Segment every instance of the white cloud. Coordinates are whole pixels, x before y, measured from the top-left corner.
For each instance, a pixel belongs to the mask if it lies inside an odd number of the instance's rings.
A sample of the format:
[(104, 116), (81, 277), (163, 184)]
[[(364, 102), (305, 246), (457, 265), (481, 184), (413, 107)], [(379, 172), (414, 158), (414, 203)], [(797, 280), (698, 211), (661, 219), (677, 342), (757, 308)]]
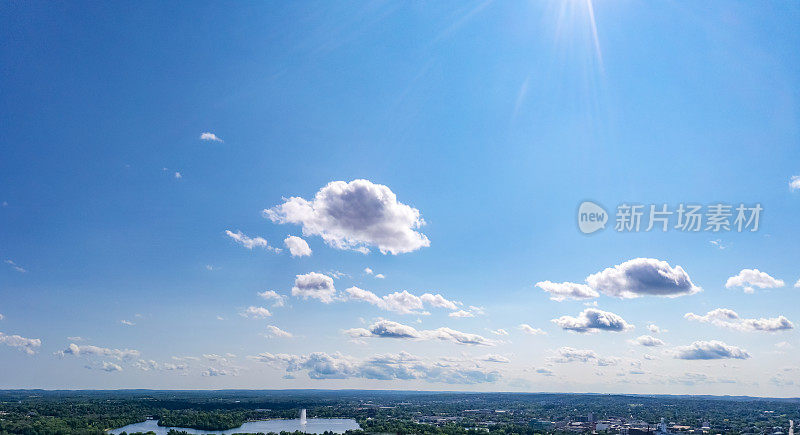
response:
[(205, 132), (201, 134), (200, 139), (201, 140), (208, 141), (212, 141), (223, 142), (223, 140), (218, 137), (213, 133), (209, 132)]
[(305, 300), (309, 298), (317, 299), (326, 304), (333, 302), (336, 292), (332, 278), (326, 275), (314, 272), (296, 276), (295, 284), (291, 292), (292, 296), (301, 297)]
[(533, 327), (527, 324), (519, 324), (519, 329), (523, 331), (525, 333), (531, 335), (546, 335), (546, 332), (541, 329), (537, 328), (533, 328)]
[(647, 329), (652, 333), (658, 334), (664, 332), (666, 332), (666, 330), (663, 330), (658, 326), (652, 323), (647, 325)]
[(689, 360), (735, 359), (745, 359), (750, 358), (750, 354), (744, 349), (715, 340), (711, 341), (696, 341), (688, 346), (682, 346), (674, 348), (675, 354), (675, 358)]
[(368, 275), (373, 275), (375, 278), (380, 279), (384, 279), (385, 277), (386, 276), (380, 273), (376, 274), (375, 274), (373, 270), (371, 268), (367, 267), (364, 269), (364, 273)]
[(101, 366), (100, 369), (107, 372), (116, 372), (123, 371), (122, 367), (117, 364), (110, 362), (103, 361)]
[(258, 296), (268, 301), (273, 301), (272, 306), (275, 307), (280, 307), (284, 306), (286, 297), (277, 293), (277, 292), (271, 290), (267, 290), (263, 292), (257, 293)]
[(423, 302), (430, 305), (434, 307), (447, 309), (452, 310), (457, 310), (458, 308), (456, 303), (443, 297), (441, 294), (437, 294), (426, 293), (420, 296), (420, 297)]
[(241, 315), (245, 317), (258, 318), (263, 318), (271, 316), (271, 312), (267, 308), (254, 306), (249, 306)]
[(795, 288), (800, 288), (800, 279), (798, 279), (798, 280), (794, 285)]
[(122, 324), (128, 326), (133, 326), (136, 324), (133, 322), (128, 320), (124, 320), (124, 319), (119, 322)]
[(463, 310), (460, 310), (449, 313), (449, 317), (464, 318), (468, 318), (475, 317), (473, 313), (468, 311)]
[(784, 350), (792, 349), (793, 347), (791, 344), (785, 341), (783, 341), (775, 344), (775, 348), (776, 347), (779, 349), (786, 349)]
[(279, 327), (271, 325), (267, 325), (267, 331), (268, 331), (265, 335), (269, 337), (288, 338), (292, 338), (293, 334), (284, 330), (280, 329)]
[(710, 244), (716, 247), (721, 250), (723, 250), (727, 248), (728, 246), (720, 239), (710, 240)]
[(577, 300), (590, 299), (598, 297), (599, 293), (587, 285), (568, 282), (558, 283), (548, 281), (536, 282), (536, 286), (551, 294), (550, 299), (556, 301), (563, 301), (568, 299)]
[(416, 230), (425, 224), (417, 209), (398, 202), (395, 194), (386, 186), (373, 183), (367, 180), (355, 180), (350, 182), (336, 181), (330, 183), (318, 191), (313, 200), (309, 201), (299, 197), (291, 197), (281, 204), (270, 209), (264, 210), (264, 215), (274, 222), (300, 224), (305, 236), (320, 235), (326, 243), (337, 249), (355, 250), (366, 253), (370, 246), (375, 246), (383, 253), (395, 254), (412, 252), (430, 245), (428, 238)]
[(273, 247), (268, 244), (267, 240), (259, 236), (254, 237), (250, 237), (244, 234), (240, 230), (235, 233), (229, 230), (225, 230), (225, 234), (239, 244), (246, 248), (251, 250), (254, 248), (258, 247), (273, 251), (274, 252), (279, 252), (282, 250)]
[(742, 269), (737, 276), (729, 277), (725, 285), (726, 288), (730, 289), (735, 287), (739, 287), (743, 288), (745, 293), (754, 293), (754, 287), (762, 288), (777, 288), (782, 287), (785, 285), (784, 281), (772, 277), (766, 273), (762, 272), (757, 269)]
[(783, 316), (772, 318), (752, 318), (754, 319), (741, 318), (734, 310), (723, 308), (717, 308), (703, 315), (699, 315), (692, 313), (687, 313), (684, 317), (689, 320), (713, 324), (717, 326), (748, 332), (762, 331), (763, 332), (772, 332), (790, 330), (794, 328), (793, 323)]
[(289, 250), (292, 257), (312, 256), (312, 251), (307, 242), (303, 239), (299, 237), (290, 235), (283, 241)]
[(222, 376), (235, 375), (233, 372), (225, 369), (222, 369), (211, 367), (210, 367), (201, 373), (201, 375), (205, 377), (213, 377)]
[(633, 326), (629, 324), (621, 317), (613, 313), (591, 308), (587, 308), (580, 313), (577, 317), (567, 316), (563, 316), (551, 321), (563, 329), (580, 333), (603, 331), (621, 332), (633, 329)]
[(793, 191), (800, 190), (800, 175), (794, 175), (796, 176), (791, 176), (789, 184), (790, 189)]
[(384, 310), (396, 312), (402, 314), (430, 314), (423, 311), (425, 303), (434, 307), (452, 309), (458, 309), (455, 303), (438, 294), (434, 295), (426, 293), (418, 297), (406, 291), (396, 292), (380, 297), (370, 291), (353, 286), (345, 290), (350, 300), (358, 300), (366, 302), (378, 307)]
[(34, 354), (41, 345), (41, 339), (35, 339), (27, 338), (17, 335), (8, 335), (0, 331), (0, 343), (8, 346), (13, 347), (30, 355)]
[(6, 265), (7, 264), (13, 269), (18, 272), (22, 273), (26, 273), (28, 271), (27, 270), (13, 261), (9, 259), (5, 260)]
[(432, 383), (461, 384), (474, 384), (495, 382), (501, 378), (500, 372), (479, 368), (472, 365), (449, 364), (445, 365), (437, 362), (429, 362), (406, 352), (395, 354), (379, 354), (363, 359), (359, 359), (339, 353), (329, 354), (322, 352), (317, 352), (306, 355), (280, 354), (263, 353), (248, 358), (283, 369), (290, 375), (299, 372), (306, 372), (309, 378), (314, 380), (359, 378), (390, 381), (399, 380), (421, 380)]
[(681, 266), (672, 267), (665, 261), (649, 258), (635, 258), (591, 275), (585, 279), (591, 288), (607, 295), (624, 299), (652, 295), (650, 296), (676, 297), (700, 292), (701, 288), (694, 285), (689, 276)]
[(617, 364), (620, 361), (616, 358), (605, 358), (598, 355), (595, 351), (586, 349), (577, 349), (570, 347), (562, 347), (556, 350), (556, 355), (548, 358), (549, 361), (562, 364), (574, 362), (587, 363), (594, 363), (598, 366), (608, 366)]
[(480, 361), (486, 362), (503, 363), (510, 363), (510, 359), (504, 356), (496, 354), (491, 354), (491, 353), (486, 355), (478, 357), (477, 360)]
[(70, 343), (70, 345), (64, 350), (56, 352), (57, 355), (62, 356), (97, 356), (114, 358), (119, 360), (124, 359), (128, 359), (138, 357), (140, 354), (138, 350), (128, 349), (116, 349), (100, 347), (92, 345), (78, 345), (74, 343)]
[(174, 171), (174, 178), (177, 179), (182, 179), (182, 177), (183, 177), (181, 173), (176, 171), (175, 173)]
[[(490, 330), (493, 334), (501, 336), (507, 336), (510, 334), (504, 329), (497, 329), (495, 330)], [(531, 329), (533, 329), (532, 327)]]
[(448, 341), (460, 344), (494, 346), (494, 341), (476, 334), (467, 333), (451, 329), (447, 327), (443, 327), (432, 330), (418, 330), (411, 326), (388, 320), (378, 320), (367, 328), (352, 328), (343, 332), (353, 338), (366, 338), (370, 337), (379, 338), (413, 339), (414, 340), (437, 340)]
[(665, 344), (662, 340), (658, 339), (658, 338), (647, 335), (643, 335), (631, 341), (631, 343), (649, 347), (661, 346)]

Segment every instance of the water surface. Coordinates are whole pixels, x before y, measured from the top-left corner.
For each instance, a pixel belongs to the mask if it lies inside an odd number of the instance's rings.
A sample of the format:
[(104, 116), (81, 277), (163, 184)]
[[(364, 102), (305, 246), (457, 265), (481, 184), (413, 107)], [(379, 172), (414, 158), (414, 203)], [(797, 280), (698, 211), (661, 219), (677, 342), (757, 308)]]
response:
[(321, 419), (307, 419), (307, 423), (302, 425), (299, 419), (278, 419), (247, 422), (240, 427), (223, 431), (208, 431), (195, 429), (174, 427), (163, 427), (157, 425), (157, 420), (149, 420), (110, 430), (110, 434), (118, 434), (124, 431), (128, 433), (153, 431), (158, 435), (166, 435), (170, 429), (174, 429), (192, 434), (221, 434), (228, 435), (236, 433), (263, 433), (287, 431), (291, 432), (298, 431), (309, 433), (321, 433), (328, 431), (339, 433), (343, 433), (348, 430), (356, 430), (361, 428), (354, 419)]

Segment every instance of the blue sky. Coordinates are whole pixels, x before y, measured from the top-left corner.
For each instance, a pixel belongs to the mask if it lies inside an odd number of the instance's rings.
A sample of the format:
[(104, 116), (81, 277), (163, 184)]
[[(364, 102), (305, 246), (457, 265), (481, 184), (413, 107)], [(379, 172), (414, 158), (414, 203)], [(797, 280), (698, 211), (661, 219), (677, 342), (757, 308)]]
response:
[[(799, 269), (800, 159), (800, 57), (800, 6), (791, 2), (484, 2), (419, 3), (305, 2), (278, 3), (96, 4), (6, 3), (0, 6), (0, 121), (0, 259), (0, 359), (4, 368), (0, 387), (89, 388), (356, 388), (797, 395)], [(762, 205), (759, 231), (615, 232), (615, 208), (620, 204)], [(611, 216), (606, 229), (587, 236), (577, 229), (576, 210), (584, 200), (602, 205)], [(302, 237), (312, 254), (293, 257), (284, 239)], [(277, 207), (287, 202), (304, 205), (290, 213)], [(562, 301), (542, 288), (569, 293)], [(281, 299), (259, 297), (265, 290), (277, 293)], [(652, 296), (657, 287), (671, 297)]]

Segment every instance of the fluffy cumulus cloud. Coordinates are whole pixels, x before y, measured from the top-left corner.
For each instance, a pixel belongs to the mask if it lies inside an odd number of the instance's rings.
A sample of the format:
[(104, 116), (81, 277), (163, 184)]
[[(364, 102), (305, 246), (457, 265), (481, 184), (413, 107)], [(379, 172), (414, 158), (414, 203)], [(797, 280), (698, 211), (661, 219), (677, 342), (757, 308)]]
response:
[(228, 237), (244, 247), (251, 250), (257, 247), (276, 252), (280, 252), (280, 248), (274, 248), (268, 244), (267, 240), (259, 236), (253, 237), (248, 236), (239, 231), (235, 233), (229, 230), (226, 230), (225, 233)]
[(717, 308), (703, 315), (699, 315), (694, 313), (687, 313), (684, 317), (689, 320), (712, 324), (718, 326), (748, 332), (773, 332), (791, 330), (794, 326), (792, 322), (782, 315), (774, 318), (741, 318), (738, 313), (730, 309), (724, 308)]
[(37, 338), (35, 339), (28, 338), (17, 335), (8, 335), (0, 331), (0, 343), (17, 349), (31, 355), (35, 353), (41, 345), (41, 340)]
[(249, 357), (252, 360), (265, 363), (277, 368), (283, 369), (289, 374), (305, 372), (312, 380), (361, 378), (379, 380), (421, 380), (432, 383), (461, 384), (475, 384), (496, 382), (502, 377), (498, 371), (478, 367), (427, 361), (406, 352), (395, 354), (379, 354), (363, 359), (359, 359), (339, 353), (329, 354), (320, 351), (306, 355), (280, 354), (264, 353)]
[(378, 320), (367, 328), (354, 328), (343, 331), (352, 338), (387, 338), (421, 340), (438, 340), (454, 342), (454, 343), (468, 345), (480, 345), (491, 346), (495, 344), (494, 341), (486, 338), (477, 334), (466, 333), (449, 328), (443, 327), (432, 330), (418, 330), (411, 326), (388, 320)]
[(200, 137), (200, 140), (208, 141), (212, 141), (223, 142), (222, 139), (217, 136), (213, 133), (209, 132), (203, 132)]
[(675, 358), (687, 360), (702, 360), (725, 359), (745, 359), (750, 358), (750, 354), (744, 349), (715, 340), (711, 341), (695, 341), (690, 345), (677, 347), (673, 350)]
[(757, 269), (743, 269), (736, 275), (728, 278), (726, 282), (725, 287), (729, 289), (736, 287), (739, 287), (743, 289), (745, 293), (754, 293), (754, 286), (761, 289), (768, 288), (777, 288), (782, 287), (785, 285), (784, 281), (772, 277), (766, 273), (762, 272)]
[(307, 242), (303, 239), (299, 237), (289, 235), (284, 241), (284, 243), (289, 250), (292, 257), (298, 257), (309, 256), (313, 253)]
[(128, 349), (117, 349), (107, 348), (91, 345), (78, 345), (74, 343), (70, 343), (66, 349), (56, 352), (57, 355), (62, 356), (87, 356), (108, 357), (113, 358), (118, 360), (135, 358), (139, 357), (140, 354), (138, 350)]
[(661, 346), (665, 344), (662, 340), (652, 336), (647, 335), (643, 335), (631, 341), (632, 343), (644, 346), (651, 347)]
[(652, 296), (675, 297), (697, 293), (702, 289), (694, 285), (689, 276), (680, 265), (671, 266), (665, 261), (649, 258), (635, 258), (591, 275), (586, 280), (587, 284), (593, 289), (610, 296), (626, 299), (650, 295)]
[(581, 333), (604, 331), (619, 332), (630, 330), (634, 327), (629, 324), (621, 317), (613, 313), (593, 308), (587, 308), (576, 317), (568, 316), (563, 316), (551, 321), (565, 330)]
[(264, 215), (274, 222), (298, 224), (302, 226), (303, 234), (307, 236), (319, 235), (328, 244), (337, 249), (355, 250), (367, 253), (370, 247), (376, 247), (383, 253), (398, 254), (412, 252), (430, 245), (428, 238), (417, 230), (425, 224), (417, 209), (399, 202), (395, 194), (386, 186), (373, 183), (367, 180), (355, 180), (350, 182), (334, 181), (319, 190), (311, 201), (298, 197), (291, 197), (275, 207), (264, 210)]
[(336, 291), (332, 278), (320, 273), (312, 272), (310, 273), (296, 276), (295, 283), (291, 292), (292, 296), (301, 297), (305, 300), (310, 298), (319, 300), (324, 303), (332, 303), (336, 295)]
[(406, 291), (392, 293), (381, 297), (370, 291), (353, 286), (345, 290), (348, 299), (366, 302), (381, 309), (402, 314), (429, 314), (424, 309), (426, 305), (439, 308), (453, 309), (457, 309), (456, 303), (445, 298), (439, 294), (434, 295), (429, 293), (417, 296)]
[(556, 301), (563, 301), (568, 299), (577, 300), (591, 299), (599, 296), (599, 293), (589, 286), (585, 284), (572, 283), (570, 282), (557, 283), (549, 281), (536, 282), (536, 286), (540, 288), (546, 292), (550, 293), (550, 299)]

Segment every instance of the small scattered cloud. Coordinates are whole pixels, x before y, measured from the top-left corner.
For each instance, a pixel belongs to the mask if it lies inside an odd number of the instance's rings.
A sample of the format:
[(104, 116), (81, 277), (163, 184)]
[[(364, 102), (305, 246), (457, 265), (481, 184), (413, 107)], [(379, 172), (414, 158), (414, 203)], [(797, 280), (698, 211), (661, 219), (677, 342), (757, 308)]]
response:
[(549, 362), (562, 364), (575, 362), (584, 363), (593, 363), (598, 366), (609, 366), (619, 364), (619, 359), (615, 358), (608, 358), (599, 356), (595, 351), (587, 349), (577, 349), (570, 347), (561, 347), (555, 351), (555, 355), (547, 358)]
[[(507, 336), (510, 334), (504, 329), (497, 329), (495, 330), (489, 330), (494, 334), (500, 336)], [(532, 327), (531, 329), (533, 329)]]
[(785, 285), (784, 281), (772, 277), (766, 273), (762, 272), (757, 269), (744, 269), (739, 272), (739, 274), (728, 278), (726, 282), (725, 287), (729, 289), (736, 287), (744, 288), (743, 289), (745, 293), (754, 293), (754, 286), (761, 289), (768, 288), (777, 288), (782, 287)]
[(647, 335), (643, 335), (639, 337), (630, 341), (631, 343), (649, 347), (663, 346), (665, 344), (662, 340), (652, 336)]
[(537, 328), (535, 328), (527, 324), (520, 324), (518, 327), (520, 330), (529, 335), (546, 335), (547, 333), (541, 329)]
[(82, 356), (91, 356), (110, 357), (119, 360), (139, 357), (140, 354), (138, 350), (128, 349), (119, 349), (107, 348), (91, 345), (78, 345), (74, 343), (70, 343), (70, 345), (64, 350), (56, 352), (56, 355), (64, 357), (65, 356), (73, 356), (77, 357)]
[(254, 306), (249, 306), (246, 310), (240, 314), (245, 317), (256, 318), (263, 318), (270, 317), (272, 314), (267, 308)]
[(262, 292), (257, 293), (258, 296), (268, 301), (271, 301), (273, 307), (281, 307), (285, 305), (286, 296), (284, 296), (272, 290), (267, 290)]
[(276, 252), (281, 252), (280, 248), (271, 247), (265, 238), (259, 236), (251, 237), (246, 235), (239, 231), (235, 233), (229, 230), (225, 230), (226, 235), (237, 243), (250, 250), (251, 250), (257, 247)]
[(715, 340), (709, 341), (696, 341), (687, 346), (679, 346), (674, 349), (674, 353), (675, 358), (687, 360), (704, 360), (727, 359), (747, 359), (752, 356), (745, 350), (741, 348), (727, 344), (721, 341)]
[[(425, 305), (434, 307), (454, 310), (458, 308), (456, 303), (443, 297), (442, 295), (426, 293), (420, 296), (417, 296), (406, 291), (392, 293), (381, 297), (370, 291), (353, 286), (345, 290), (348, 299), (366, 302), (381, 309), (394, 312), (401, 314), (410, 314), (425, 315), (430, 313), (424, 311)], [(479, 307), (470, 307), (470, 313), (477, 314), (483, 313)]]
[(481, 368), (471, 364), (457, 363), (443, 364), (437, 361), (432, 362), (405, 352), (394, 354), (379, 354), (360, 359), (337, 352), (332, 354), (317, 352), (306, 355), (282, 354), (273, 354), (264, 352), (247, 358), (284, 370), (293, 378), (295, 373), (305, 372), (311, 380), (338, 379), (350, 379), (357, 378), (388, 381), (401, 381), (420, 380), (431, 383), (458, 384), (470, 385), (495, 382), (501, 379), (500, 373), (495, 370)]
[(551, 294), (550, 299), (556, 301), (563, 301), (568, 299), (575, 300), (579, 300), (592, 299), (598, 297), (599, 293), (586, 284), (581, 284), (569, 282), (557, 283), (549, 281), (536, 282), (536, 286)]
[(303, 239), (299, 237), (290, 235), (283, 241), (289, 250), (292, 257), (296, 257), (311, 256), (312, 251), (307, 242)]
[(278, 338), (292, 338), (293, 334), (284, 330), (283, 330), (276, 326), (272, 325), (267, 325), (267, 331), (264, 335), (271, 338), (277, 337)]
[(183, 177), (181, 173), (177, 171), (176, 170), (173, 175), (175, 179), (182, 179)]
[(648, 324), (647, 327), (648, 331), (655, 334), (659, 334), (667, 331), (654, 324), (650, 323), (652, 324)]
[(721, 239), (714, 239), (716, 240), (711, 240), (709, 243), (713, 246), (721, 250), (727, 249), (728, 245), (724, 243)]
[(336, 291), (332, 278), (323, 274), (315, 272), (296, 276), (295, 283), (291, 291), (292, 296), (301, 297), (305, 300), (310, 298), (315, 299), (327, 304), (333, 302), (336, 295)]
[(718, 326), (746, 332), (773, 332), (790, 330), (794, 328), (794, 324), (782, 315), (774, 318), (741, 318), (738, 313), (730, 309), (724, 308), (717, 308), (703, 315), (699, 315), (692, 313), (687, 313), (684, 317), (689, 320), (712, 324)]
[(27, 273), (27, 270), (13, 261), (9, 259), (6, 259), (5, 262), (8, 265), (13, 269), (18, 272), (23, 273)]
[(32, 355), (41, 347), (41, 339), (35, 338), (37, 339), (28, 338), (17, 335), (8, 335), (0, 331), (0, 343), (17, 349), (27, 354)]
[(120, 323), (126, 326), (133, 326), (136, 324), (133, 322), (128, 320), (124, 320), (124, 319), (120, 321)]
[(588, 333), (602, 331), (623, 332), (634, 328), (621, 317), (613, 313), (592, 308), (587, 308), (576, 317), (568, 316), (563, 316), (551, 321), (565, 330), (581, 333)]
[(447, 327), (443, 327), (432, 330), (418, 330), (411, 326), (388, 320), (378, 320), (367, 328), (355, 328), (343, 331), (344, 333), (352, 338), (386, 338), (420, 340), (437, 340), (453, 342), (459, 344), (493, 346), (495, 342), (480, 335), (462, 332)]
[(104, 361), (103, 361), (101, 366), (100, 367), (101, 370), (107, 372), (118, 372), (123, 371), (122, 367), (119, 365), (115, 363)]
[(298, 197), (287, 198), (282, 204), (263, 211), (264, 216), (276, 223), (284, 224), (288, 223), (301, 225), (303, 234), (307, 236), (319, 235), (330, 246), (336, 249), (351, 250), (368, 253), (371, 246), (377, 247), (383, 254), (394, 254), (409, 253), (430, 245), (428, 238), (417, 230), (425, 224), (417, 209), (399, 202), (395, 194), (386, 186), (362, 179), (349, 182), (339, 181), (331, 182), (318, 191), (311, 201)]
[(377, 279), (384, 279), (385, 277), (385, 275), (378, 273), (376, 274), (371, 268), (367, 267), (363, 270), (365, 274), (374, 276)]
[(792, 191), (795, 191), (800, 190), (800, 175), (791, 176), (789, 183), (789, 186)]
[(209, 141), (223, 142), (224, 141), (213, 133), (209, 132), (205, 132), (200, 135), (200, 140)]

